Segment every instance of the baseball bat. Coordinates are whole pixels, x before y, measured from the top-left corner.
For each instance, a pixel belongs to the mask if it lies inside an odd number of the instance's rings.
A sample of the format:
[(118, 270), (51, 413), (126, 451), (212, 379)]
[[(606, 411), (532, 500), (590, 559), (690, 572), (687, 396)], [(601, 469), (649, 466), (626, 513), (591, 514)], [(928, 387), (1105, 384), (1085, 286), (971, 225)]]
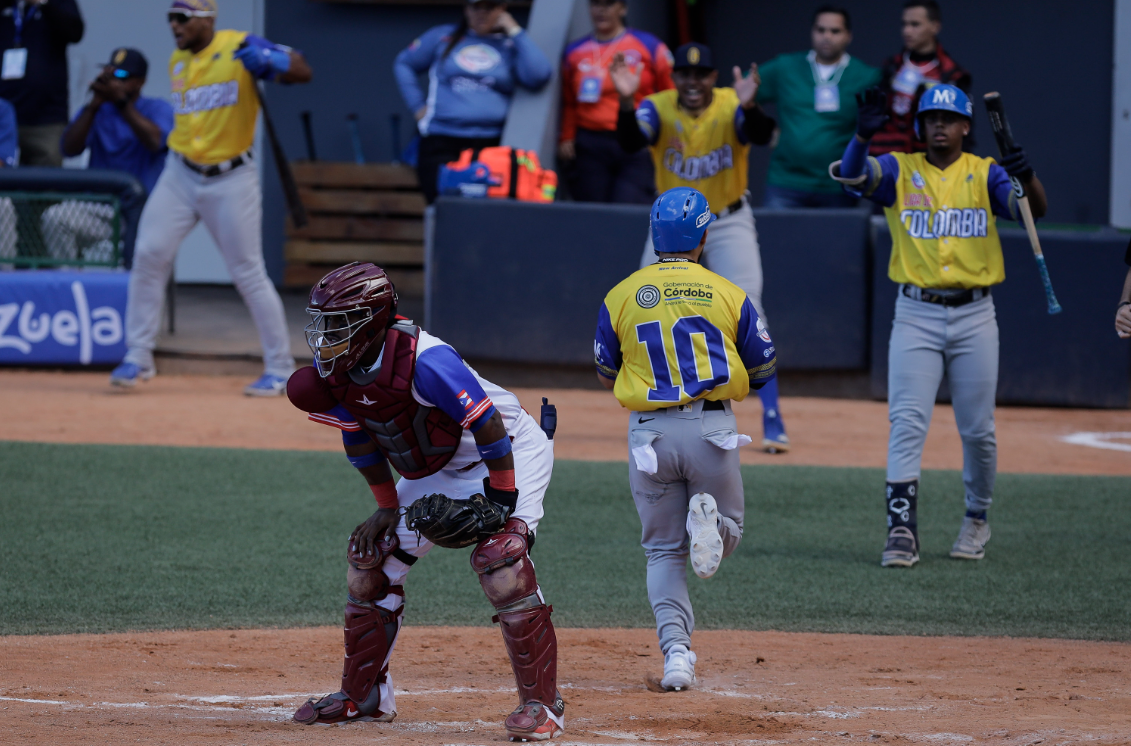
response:
[(308, 160), (313, 162), (318, 160), (316, 153), (312, 128), (312, 113), (308, 110), (304, 110), (301, 114), (301, 118), (303, 127), (306, 146), (307, 150)]
[[(1020, 180), (1014, 177), (1010, 178), (1025, 228), (1038, 266), (1048, 305), (1048, 314), (1056, 314), (1061, 312), (1062, 308), (1056, 298), (1040, 244), (1026, 190)], [(991, 92), (984, 95), (984, 101), (1000, 155), (1004, 157), (1014, 150), (1015, 144), (1009, 123), (1006, 116), (1000, 93)]]
[(362, 147), (358, 124), (358, 116), (355, 112), (347, 115), (347, 122), (350, 132), (355, 161), (358, 164), (365, 164), (365, 159)]
[(296, 182), (287, 157), (278, 139), (263, 93), (258, 82), (254, 86), (261, 109), (264, 123), (282, 186), (288, 210), (292, 218), (294, 226), (300, 228), (305, 226), (308, 222), (306, 211), (299, 196)]

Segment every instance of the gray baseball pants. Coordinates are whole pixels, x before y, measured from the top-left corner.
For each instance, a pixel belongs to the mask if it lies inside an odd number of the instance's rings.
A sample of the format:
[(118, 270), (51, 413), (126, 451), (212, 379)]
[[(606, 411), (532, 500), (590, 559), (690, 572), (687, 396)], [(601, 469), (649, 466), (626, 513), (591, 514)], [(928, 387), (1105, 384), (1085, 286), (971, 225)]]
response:
[(997, 457), (994, 412), (998, 373), (999, 335), (992, 295), (953, 309), (909, 298), (901, 293), (897, 299), (889, 350), (888, 392), (890, 429), (887, 478), (891, 483), (920, 479), (922, 454), (937, 394), (945, 370), (951, 395), (957, 427), (963, 443), (965, 499), (967, 509), (975, 511), (986, 510), (991, 504), (996, 475)]
[(248, 307), (258, 331), (264, 355), (265, 372), (285, 378), (293, 372), (294, 366), (282, 300), (266, 273), (262, 247), (262, 202), (259, 178), (253, 164), (243, 165), (218, 176), (206, 177), (189, 170), (172, 151), (161, 175), (145, 205), (140, 219), (133, 265), (130, 275), (126, 319), (126, 339), (128, 350), (125, 360), (146, 369), (153, 368), (153, 355), (160, 324), (165, 285), (171, 273), (178, 247), (198, 222), (202, 220), (218, 247), (236, 287)]
[[(725, 410), (703, 411), (703, 400), (688, 405), (649, 412), (631, 412), (628, 432), (630, 451), (629, 470), (630, 486), (642, 525), (642, 543), (647, 559), (647, 585), (649, 600), (655, 616), (661, 650), (665, 653), (674, 644), (690, 645), (694, 617), (687, 586), (689, 539), (686, 526), (690, 497), (705, 491), (715, 498), (720, 518), (719, 527), (724, 547), (724, 557), (732, 554), (743, 536), (744, 495), (737, 448), (726, 450), (717, 445), (737, 434), (736, 421), (728, 401), (724, 402)], [(642, 471), (632, 450), (648, 445), (655, 451), (657, 471), (654, 475)]]
[[(707, 239), (700, 261), (705, 268), (729, 280), (746, 292), (763, 322), (768, 326), (762, 303), (763, 277), (759, 246), (754, 216), (748, 203), (744, 201), (742, 206), (734, 212), (718, 219), (709, 226)], [(651, 265), (658, 260), (649, 231), (640, 264), (641, 268)]]

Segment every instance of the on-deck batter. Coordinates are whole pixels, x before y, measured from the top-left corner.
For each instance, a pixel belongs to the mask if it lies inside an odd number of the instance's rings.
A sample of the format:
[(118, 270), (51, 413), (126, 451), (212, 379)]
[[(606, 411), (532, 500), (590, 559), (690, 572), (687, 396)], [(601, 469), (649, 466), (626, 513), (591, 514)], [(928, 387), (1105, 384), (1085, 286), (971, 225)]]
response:
[(146, 203), (140, 219), (129, 286), (126, 319), (127, 355), (111, 375), (112, 385), (130, 387), (155, 375), (153, 352), (158, 334), (165, 288), (180, 244), (199, 221), (203, 221), (218, 247), (236, 287), (246, 303), (257, 327), (264, 354), (264, 374), (244, 389), (248, 395), (273, 396), (282, 394), (294, 365), (282, 302), (264, 267), (261, 228), (262, 204), (259, 176), (250, 159), (259, 107), (254, 87), (259, 79), (290, 83), (308, 82), (313, 75), (301, 53), (244, 32), (213, 29), (217, 10), (214, 0), (174, 0), (167, 17), (178, 48), (169, 59), (175, 127), (167, 142), (170, 150), (166, 166)]
[(920, 559), (916, 512), (922, 452), (942, 375), (946, 374), (963, 447), (966, 514), (950, 557), (981, 560), (991, 534), (986, 515), (992, 500), (997, 460), (994, 412), (998, 370), (998, 328), (990, 287), (1005, 280), (1003, 257), (994, 215), (1017, 221), (1019, 213), (1011, 178), (1025, 182), (1034, 216), (1044, 215), (1047, 204), (1044, 191), (1020, 146), (1001, 163), (962, 152), (962, 144), (971, 127), (973, 107), (966, 95), (954, 85), (936, 85), (921, 96), (914, 131), (927, 142), (927, 153), (893, 153), (867, 158), (868, 140), (885, 122), (885, 95), (876, 87), (858, 96), (858, 133), (847, 147), (843, 159), (830, 166), (831, 175), (883, 207), (893, 240), (889, 277), (900, 285), (889, 349), (888, 389), (890, 429), (886, 495), (888, 537), (881, 561), (882, 566), (912, 566)]
[[(755, 102), (759, 81), (756, 65), (751, 64), (751, 75), (744, 76), (736, 65), (734, 88), (715, 88), (718, 75), (708, 46), (688, 43), (675, 50), (672, 77), (675, 89), (651, 94), (636, 109), (633, 97), (640, 82), (640, 70), (629, 67), (621, 54), (615, 58), (609, 72), (622, 102), (616, 130), (621, 147), (630, 153), (650, 145), (658, 193), (679, 186), (695, 188), (705, 195), (718, 218), (711, 231), (701, 259), (703, 266), (735, 283), (747, 294), (765, 324), (765, 315), (762, 305), (763, 276), (754, 218), (747, 199), (749, 144), (769, 144), (776, 123)], [(779, 407), (776, 377), (758, 391), (764, 410), (763, 448), (771, 453), (788, 451), (789, 445)], [(651, 235), (644, 246), (641, 268), (655, 261)]]
[(771, 339), (749, 297), (739, 286), (699, 265), (714, 217), (702, 192), (679, 186), (660, 195), (651, 210), (651, 232), (658, 262), (637, 271), (609, 292), (599, 312), (594, 351), (599, 381), (631, 412), (629, 424), (630, 484), (642, 525), (642, 542), (647, 558), (647, 587), (665, 660), (663, 686), (674, 691), (694, 685), (696, 655), (690, 650), (694, 619), (686, 579), (687, 557), (699, 578), (712, 577), (723, 558), (734, 552), (742, 537), (744, 495), (737, 448), (752, 439), (738, 433), (731, 403), (775, 380), (776, 356)]

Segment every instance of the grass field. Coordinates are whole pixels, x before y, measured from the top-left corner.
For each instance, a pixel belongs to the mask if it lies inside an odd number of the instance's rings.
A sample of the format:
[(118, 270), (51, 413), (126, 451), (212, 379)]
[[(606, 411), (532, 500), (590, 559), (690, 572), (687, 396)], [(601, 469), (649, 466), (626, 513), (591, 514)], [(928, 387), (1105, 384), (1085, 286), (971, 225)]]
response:
[[(76, 446), (0, 442), (0, 634), (98, 632), (118, 630), (340, 624), (344, 589), (344, 552), (346, 535), (373, 509), (372, 498), (342, 456), (324, 453), (129, 446)], [(975, 564), (946, 558), (963, 512), (960, 474), (930, 471), (923, 477), (919, 515), (924, 560), (910, 571), (880, 569), (878, 559), (884, 537), (881, 470), (804, 467), (746, 467), (746, 535), (743, 544), (710, 582), (690, 579), (699, 627), (876, 633), (1021, 635), (1117, 640), (1131, 640), (1131, 565), (1126, 561), (1131, 545), (1131, 478), (1001, 475), (991, 519), (994, 533), (986, 560)], [(560, 626), (652, 626), (644, 585), (644, 559), (624, 464), (558, 461), (546, 505), (547, 514), (534, 553), (540, 580)], [(467, 563), (467, 551), (436, 550), (414, 568), (408, 582), (408, 624), (488, 624), (491, 612)]]

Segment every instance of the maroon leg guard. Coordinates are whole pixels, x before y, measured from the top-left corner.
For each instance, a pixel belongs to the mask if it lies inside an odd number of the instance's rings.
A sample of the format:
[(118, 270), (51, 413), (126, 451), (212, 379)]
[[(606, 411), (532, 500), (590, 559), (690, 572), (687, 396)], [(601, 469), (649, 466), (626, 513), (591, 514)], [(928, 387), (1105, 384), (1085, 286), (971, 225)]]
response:
[(552, 609), (539, 598), (534, 568), (528, 554), (528, 529), (523, 521), (511, 518), (501, 532), (481, 542), (471, 556), (471, 564), (478, 574), (485, 594), (499, 612), (492, 620), (499, 623), (515, 677), (520, 706), (506, 719), (507, 734), (514, 740), (546, 740), (560, 732), (564, 706), (556, 685), (557, 641), (551, 618)]
[(349, 555), (350, 566), (348, 581), (350, 593), (345, 610), (344, 635), (345, 657), (340, 691), (326, 696), (317, 701), (309, 700), (293, 715), (295, 721), (305, 724), (342, 722), (349, 720), (391, 720), (394, 714), (380, 711), (380, 686), (387, 678), (386, 662), (399, 628), (398, 618), (403, 610), (390, 611), (374, 605), (372, 601), (384, 598), (391, 592), (403, 596), (403, 587), (390, 585), (381, 568), (384, 560), (395, 547), (395, 543), (383, 543), (377, 556), (360, 557), (353, 553)]

